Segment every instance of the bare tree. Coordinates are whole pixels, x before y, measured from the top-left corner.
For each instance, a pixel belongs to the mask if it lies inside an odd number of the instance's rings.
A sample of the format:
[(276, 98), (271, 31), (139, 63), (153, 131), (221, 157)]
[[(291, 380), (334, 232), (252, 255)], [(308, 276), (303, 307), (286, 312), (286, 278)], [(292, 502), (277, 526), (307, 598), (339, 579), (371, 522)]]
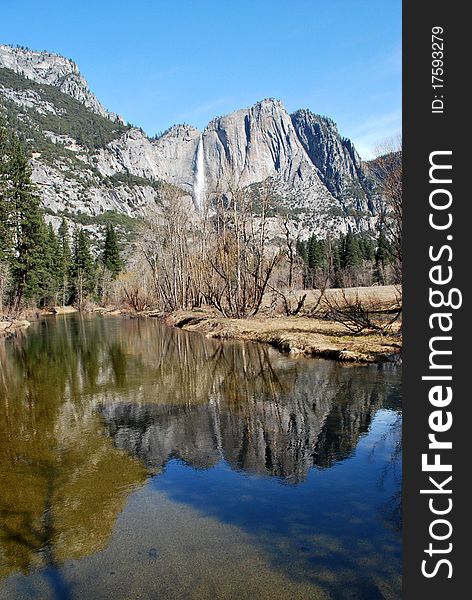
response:
[(323, 300), (324, 318), (333, 321), (342, 325), (349, 331), (353, 333), (359, 334), (367, 330), (374, 331), (382, 334), (391, 331), (392, 325), (396, 322), (400, 315), (401, 311), (401, 305), (395, 307), (387, 310), (379, 304), (379, 303), (374, 297), (361, 299), (358, 292), (350, 293), (344, 289), (340, 290), (332, 290), (332, 293), (324, 293)]
[(379, 233), (384, 234), (390, 243), (386, 249), (390, 254), (397, 282), (401, 282), (402, 252), (402, 221), (403, 217), (402, 204), (402, 145), (401, 136), (397, 136), (379, 146), (377, 150), (379, 156), (371, 163), (371, 167), (380, 187), (382, 198), (380, 203), (379, 226)]
[(165, 310), (172, 311), (181, 308), (193, 307), (199, 304), (201, 292), (198, 288), (196, 274), (197, 256), (199, 252), (199, 242), (200, 234), (195, 222), (190, 200), (183, 191), (173, 186), (167, 185), (162, 188), (159, 198), (159, 204), (152, 210), (148, 212), (146, 221), (141, 230), (138, 246), (152, 274), (153, 284), (157, 304)]
[(283, 217), (282, 224), (285, 241), (285, 247), (288, 264), (288, 279), (287, 283), (289, 289), (292, 289), (294, 269), (296, 257), (296, 248), (300, 233), (295, 227), (288, 214)]
[(270, 182), (263, 183), (256, 196), (254, 191), (240, 186), (235, 178), (231, 178), (213, 195), (213, 204), (215, 208), (214, 234), (207, 246), (208, 262), (211, 268), (207, 273), (206, 300), (225, 316), (240, 318), (255, 315), (260, 309), (273, 271), (282, 256), (279, 249), (268, 245), (268, 213), (271, 197)]

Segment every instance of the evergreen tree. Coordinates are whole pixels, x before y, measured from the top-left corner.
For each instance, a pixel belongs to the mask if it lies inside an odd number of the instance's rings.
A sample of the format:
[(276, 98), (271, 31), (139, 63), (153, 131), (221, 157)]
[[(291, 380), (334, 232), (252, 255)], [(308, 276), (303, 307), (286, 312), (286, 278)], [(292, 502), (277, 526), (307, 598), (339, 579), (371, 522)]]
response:
[(342, 287), (343, 282), (342, 279), (342, 265), (341, 256), (343, 249), (343, 240), (342, 238), (336, 242), (332, 244), (332, 266), (334, 274), (334, 280), (332, 285), (337, 288)]
[(13, 252), (10, 261), (10, 265), (12, 284), (12, 306), (14, 314), (18, 312), (23, 300), (37, 300), (41, 295), (41, 286), (45, 279), (46, 267), (47, 245), (46, 241), (47, 235), (39, 199), (31, 179), (31, 170), (26, 156), (21, 145), (18, 140), (13, 140), (11, 147), (11, 153), (8, 166), (8, 182), (7, 197), (11, 218)]
[(374, 260), (375, 256), (375, 249), (374, 244), (370, 236), (366, 234), (359, 235), (359, 245), (361, 253), (363, 260), (370, 261)]
[(348, 269), (353, 269), (360, 266), (362, 263), (362, 256), (357, 238), (349, 231), (344, 239), (343, 247), (342, 264), (343, 268)]
[(317, 268), (325, 270), (327, 261), (325, 242), (324, 240), (317, 240), (314, 250), (314, 264), (315, 268)]
[(113, 278), (116, 278), (123, 269), (123, 262), (121, 258), (120, 253), (116, 231), (111, 223), (106, 227), (103, 258), (103, 263), (106, 269), (111, 273)]
[(308, 266), (312, 269), (325, 269), (327, 260), (326, 253), (326, 245), (324, 240), (318, 240), (314, 234), (309, 238), (307, 255), (308, 260)]
[(96, 273), (94, 260), (90, 248), (90, 241), (88, 233), (83, 229), (77, 229), (74, 234), (73, 253), (71, 268), (72, 296), (73, 301), (77, 303), (81, 310), (85, 300), (94, 294), (96, 283)]
[(9, 152), (10, 139), (7, 130), (0, 121), (0, 262), (5, 261), (9, 255), (10, 245), (9, 216), (9, 208), (7, 196), (9, 187), (8, 180)]
[(313, 269), (315, 265), (316, 243), (316, 237), (313, 233), (308, 240), (307, 245), (307, 256), (308, 268)]
[(9, 265), (11, 254), (11, 242), (10, 219), (9, 203), (7, 198), (9, 185), (8, 180), (8, 173), (9, 153), (10, 137), (6, 128), (0, 121), (0, 316), (3, 312), (3, 303), (8, 279)]
[(381, 285), (385, 285), (386, 281), (385, 274), (385, 270), (387, 265), (389, 261), (390, 254), (389, 253), (389, 244), (388, 240), (382, 230), (378, 239), (377, 249), (375, 255), (375, 271), (374, 275), (377, 282)]
[(306, 242), (302, 240), (297, 240), (296, 245), (296, 249), (298, 256), (302, 259), (304, 263), (307, 263), (308, 259), (307, 246)]
[(46, 265), (45, 274), (45, 278), (42, 284), (42, 298), (39, 305), (47, 306), (56, 304), (59, 291), (61, 286), (60, 269), (60, 245), (54, 230), (52, 223), (47, 226), (47, 232), (45, 250), (45, 261)]
[(62, 306), (65, 306), (69, 301), (71, 292), (70, 287), (71, 256), (70, 239), (68, 226), (66, 220), (63, 218), (58, 230), (59, 257), (58, 266), (58, 278), (60, 283), (59, 288), (59, 295)]

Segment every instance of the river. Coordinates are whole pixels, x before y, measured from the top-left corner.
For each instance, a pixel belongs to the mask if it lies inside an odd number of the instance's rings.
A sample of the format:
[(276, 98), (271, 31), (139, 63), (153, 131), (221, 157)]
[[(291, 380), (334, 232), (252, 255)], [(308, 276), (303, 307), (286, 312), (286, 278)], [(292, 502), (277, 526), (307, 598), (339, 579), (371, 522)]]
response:
[(0, 343), (0, 599), (154, 599), (165, 600), (400, 599), (401, 591), (401, 369), (392, 365), (348, 366), (332, 361), (285, 356), (266, 345), (210, 340), (201, 335), (172, 329), (153, 319), (72, 315), (41, 318), (27, 332)]

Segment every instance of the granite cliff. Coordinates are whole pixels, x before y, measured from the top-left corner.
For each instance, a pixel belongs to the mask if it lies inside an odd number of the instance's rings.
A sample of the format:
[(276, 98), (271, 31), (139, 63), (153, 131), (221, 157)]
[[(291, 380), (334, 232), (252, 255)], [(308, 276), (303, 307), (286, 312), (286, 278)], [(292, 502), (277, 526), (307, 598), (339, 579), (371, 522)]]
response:
[(14, 128), (32, 151), (33, 179), (39, 186), (44, 206), (53, 221), (63, 215), (91, 223), (112, 213), (133, 218), (141, 216), (158, 200), (163, 184), (173, 184), (192, 197), (196, 212), (217, 193), (229, 186), (256, 190), (264, 182), (269, 182), (274, 214), (282, 210), (290, 213), (304, 231), (315, 231), (322, 236), (330, 232), (366, 230), (374, 226), (377, 194), (373, 180), (350, 141), (341, 137), (333, 121), (304, 109), (290, 115), (279, 100), (265, 99), (252, 106), (212, 120), (202, 132), (189, 125), (174, 125), (158, 138), (150, 138), (139, 128), (124, 124), (123, 120), (103, 107), (92, 92), (74, 62), (56, 54), (0, 45), (0, 105), (10, 127)]

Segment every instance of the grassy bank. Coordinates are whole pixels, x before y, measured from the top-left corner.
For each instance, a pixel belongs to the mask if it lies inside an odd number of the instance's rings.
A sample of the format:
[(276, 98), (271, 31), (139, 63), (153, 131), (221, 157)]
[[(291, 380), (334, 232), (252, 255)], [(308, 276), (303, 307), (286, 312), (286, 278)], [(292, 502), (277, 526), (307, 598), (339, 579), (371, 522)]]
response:
[(337, 324), (318, 319), (302, 317), (278, 317), (268, 318), (261, 316), (248, 319), (228, 319), (214, 314), (209, 311), (197, 311), (177, 311), (165, 319), (169, 325), (190, 331), (196, 331), (213, 338), (251, 341), (267, 343), (282, 351), (295, 355), (322, 357), (349, 362), (368, 363), (389, 361), (398, 358), (401, 351), (401, 341), (398, 335), (381, 335), (373, 332), (360, 335), (348, 334), (343, 327)]
[(30, 321), (26, 319), (6, 319), (0, 321), (0, 338), (7, 338), (15, 335), (17, 331), (26, 329), (30, 325)]
[[(198, 332), (208, 337), (226, 340), (240, 340), (267, 343), (283, 352), (301, 356), (322, 357), (346, 362), (369, 363), (396, 361), (401, 355), (402, 342), (400, 330), (402, 322), (396, 321), (387, 331), (379, 331), (369, 328), (357, 333), (351, 332), (341, 322), (323, 317), (324, 310), (319, 308), (319, 291), (308, 291), (303, 311), (295, 316), (275, 315), (266, 304), (257, 316), (241, 319), (227, 318), (210, 308), (176, 311), (170, 315), (148, 310), (142, 313), (131, 313), (112, 307), (104, 307), (91, 306), (90, 311), (106, 316), (124, 314), (135, 317), (161, 317), (167, 325), (189, 331)], [(379, 323), (389, 319), (393, 308), (398, 306), (398, 289), (393, 286), (354, 288), (343, 290), (326, 290), (326, 296), (332, 305), (342, 295), (344, 303), (356, 298), (373, 313), (373, 320)], [(29, 320), (0, 321), (0, 336), (8, 336), (29, 325)], [(71, 307), (56, 307), (47, 314), (66, 314), (77, 310)], [(306, 292), (293, 292), (293, 300)]]
[[(193, 310), (189, 311), (181, 310), (165, 317), (166, 324), (189, 331), (196, 331), (213, 338), (222, 339), (243, 340), (268, 343), (282, 351), (295, 355), (322, 357), (348, 362), (371, 363), (397, 360), (400, 356), (402, 344), (400, 330), (400, 322), (396, 322), (387, 333), (368, 329), (358, 333), (349, 332), (341, 323), (314, 316), (306, 316), (317, 301), (317, 293), (312, 292), (307, 301), (305, 315), (289, 316), (267, 316), (263, 314), (248, 319), (236, 319), (226, 318), (209, 309)], [(385, 317), (398, 300), (398, 291), (392, 286), (373, 288), (362, 288), (346, 290), (348, 296), (358, 296), (365, 304), (375, 305), (379, 318)], [(336, 290), (329, 290), (329, 294), (335, 295), (341, 293)]]

